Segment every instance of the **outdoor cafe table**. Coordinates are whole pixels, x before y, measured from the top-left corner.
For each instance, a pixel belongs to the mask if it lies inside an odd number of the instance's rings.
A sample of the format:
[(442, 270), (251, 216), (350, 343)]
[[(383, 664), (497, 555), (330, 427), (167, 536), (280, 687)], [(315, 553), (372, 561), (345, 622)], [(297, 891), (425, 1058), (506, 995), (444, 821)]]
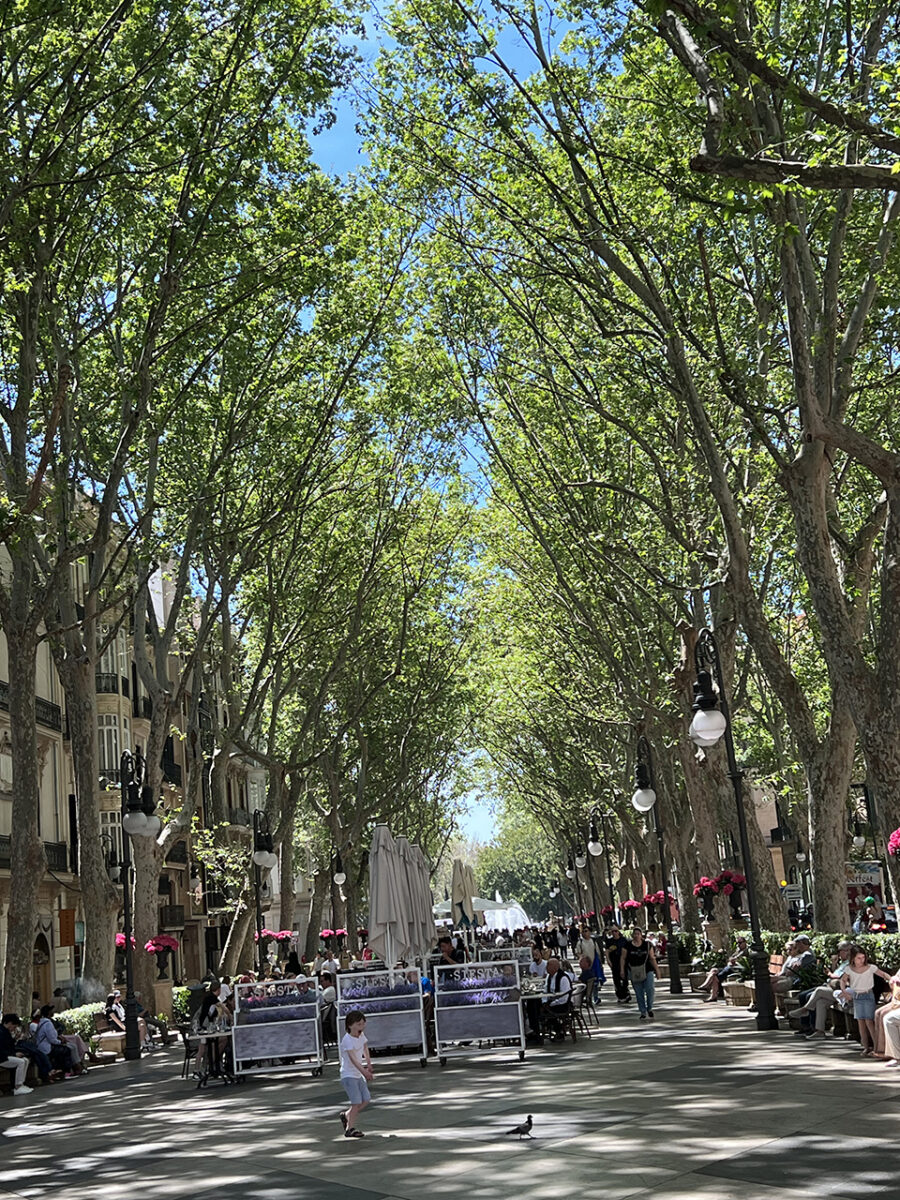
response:
[(210, 1079), (218, 1079), (224, 1084), (239, 1082), (226, 1064), (228, 1047), (223, 1048), (220, 1044), (222, 1040), (231, 1043), (231, 1028), (215, 1030), (207, 1030), (188, 1036), (195, 1037), (207, 1046), (204, 1064), (204, 1070), (200, 1072), (197, 1085), (198, 1089), (207, 1086)]
[(532, 1034), (542, 1038), (541, 1027), (541, 1012), (544, 1002), (541, 998), (545, 993), (546, 979), (534, 975), (523, 974), (520, 982), (521, 1000), (525, 1022)]

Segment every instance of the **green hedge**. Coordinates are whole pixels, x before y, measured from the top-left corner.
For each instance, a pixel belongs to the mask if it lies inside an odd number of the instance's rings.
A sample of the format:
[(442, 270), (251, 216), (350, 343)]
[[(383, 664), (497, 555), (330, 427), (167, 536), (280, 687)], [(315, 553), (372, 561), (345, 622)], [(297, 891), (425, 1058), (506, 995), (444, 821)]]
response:
[[(900, 934), (882, 934), (871, 934), (849, 935), (850, 940), (864, 950), (872, 961), (890, 973), (900, 970)], [(728, 950), (703, 950), (703, 935), (685, 932), (677, 935), (679, 951), (679, 962), (707, 969), (723, 966), (734, 943), (736, 933), (732, 935)], [(810, 946), (817, 959), (824, 965), (830, 965), (831, 958), (836, 954), (839, 943), (848, 939), (848, 934), (828, 933), (810, 933)], [(786, 943), (794, 936), (778, 931), (762, 931), (762, 942), (768, 955), (783, 954)], [(750, 940), (750, 930), (740, 930), (746, 937)]]
[(66, 1032), (80, 1035), (88, 1043), (97, 1036), (93, 1019), (95, 1013), (105, 1013), (105, 1004), (101, 1002), (94, 1002), (70, 1009), (55, 1015), (57, 1020), (62, 1024)]

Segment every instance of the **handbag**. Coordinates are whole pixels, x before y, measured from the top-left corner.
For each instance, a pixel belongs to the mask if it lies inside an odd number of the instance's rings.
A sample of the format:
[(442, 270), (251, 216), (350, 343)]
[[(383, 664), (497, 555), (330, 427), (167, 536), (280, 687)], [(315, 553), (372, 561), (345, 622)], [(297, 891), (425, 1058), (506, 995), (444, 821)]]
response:
[(630, 965), (628, 969), (630, 978), (633, 983), (641, 983), (647, 981), (649, 953), (643, 963), (639, 964)]

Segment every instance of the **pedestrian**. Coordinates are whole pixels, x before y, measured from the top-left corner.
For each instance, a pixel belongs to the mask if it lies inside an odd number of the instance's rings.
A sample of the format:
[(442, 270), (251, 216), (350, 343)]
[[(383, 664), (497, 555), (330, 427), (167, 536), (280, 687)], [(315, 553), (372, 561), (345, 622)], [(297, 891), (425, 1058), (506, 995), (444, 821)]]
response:
[(890, 975), (869, 962), (866, 952), (858, 947), (853, 947), (850, 958), (850, 964), (841, 980), (841, 995), (846, 1000), (853, 999), (853, 1014), (858, 1023), (863, 1057), (874, 1057), (875, 1039), (875, 1013), (874, 980), (875, 975), (890, 983)]
[(630, 1002), (630, 996), (627, 975), (622, 968), (622, 953), (629, 943), (617, 925), (607, 925), (603, 941), (606, 951), (607, 961), (611, 969), (616, 997), (619, 1004)]
[(627, 976), (633, 986), (640, 1013), (640, 1019), (654, 1019), (653, 1005), (654, 1001), (657, 966), (652, 944), (645, 940), (642, 930), (638, 927), (633, 927), (631, 939), (621, 953), (621, 973)]
[(356, 1127), (356, 1120), (359, 1114), (369, 1103), (371, 1098), (367, 1085), (374, 1077), (365, 1031), (366, 1019), (364, 1012), (352, 1010), (345, 1017), (345, 1032), (340, 1044), (340, 1080), (350, 1102), (349, 1108), (339, 1114), (346, 1138), (360, 1138), (366, 1135)]
[(595, 939), (591, 936), (588, 925), (584, 925), (581, 930), (580, 937), (574, 949), (574, 953), (578, 960), (582, 971), (582, 980), (587, 988), (586, 995), (591, 1003), (599, 1002), (599, 987), (605, 980), (605, 974), (603, 970), (602, 961)]

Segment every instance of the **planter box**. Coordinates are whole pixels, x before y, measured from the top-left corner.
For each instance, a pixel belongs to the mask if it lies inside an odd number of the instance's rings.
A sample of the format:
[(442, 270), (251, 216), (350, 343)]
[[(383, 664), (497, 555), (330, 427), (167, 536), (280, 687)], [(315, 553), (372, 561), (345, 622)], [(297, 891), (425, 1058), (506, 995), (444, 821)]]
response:
[(249, 1060), (307, 1056), (318, 1056), (317, 1022), (313, 1020), (235, 1026), (232, 1030), (234, 1059), (236, 1063)]
[(436, 1037), (439, 1043), (458, 1041), (519, 1038), (521, 1034), (519, 1003), (509, 1004), (462, 1005), (447, 1008), (435, 1008), (435, 1023)]
[[(404, 1012), (372, 1013), (367, 1015), (365, 1033), (370, 1049), (382, 1049), (388, 1047), (414, 1046), (421, 1051), (422, 1043), (422, 1026), (421, 1009), (417, 1007), (413, 1010)], [(344, 1001), (339, 1014), (339, 1029), (342, 1027), (344, 1013), (357, 1006)], [(359, 1004), (359, 1010), (365, 1012), (366, 1006), (364, 1001)]]
[(314, 1020), (317, 1015), (317, 1007), (314, 1003), (302, 1006), (274, 1006), (270, 1008), (249, 1008), (241, 1009), (236, 1015), (236, 1024), (241, 1026), (296, 1021), (307, 1021)]

